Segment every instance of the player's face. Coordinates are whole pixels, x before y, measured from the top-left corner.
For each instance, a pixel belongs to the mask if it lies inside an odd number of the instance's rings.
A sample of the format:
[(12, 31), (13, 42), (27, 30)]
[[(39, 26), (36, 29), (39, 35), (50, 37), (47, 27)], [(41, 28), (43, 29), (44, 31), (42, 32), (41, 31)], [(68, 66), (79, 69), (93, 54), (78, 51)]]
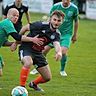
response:
[(68, 7), (70, 3), (70, 0), (62, 0), (63, 5), (64, 7)]
[(18, 20), (19, 16), (19, 12), (13, 12), (10, 16), (11, 21), (15, 24)]
[(15, 0), (16, 3), (21, 3), (23, 1), (21, 0)]
[(50, 22), (52, 26), (52, 28), (57, 29), (62, 23), (63, 22), (63, 18), (62, 17), (58, 18), (57, 15), (53, 15), (50, 20)]

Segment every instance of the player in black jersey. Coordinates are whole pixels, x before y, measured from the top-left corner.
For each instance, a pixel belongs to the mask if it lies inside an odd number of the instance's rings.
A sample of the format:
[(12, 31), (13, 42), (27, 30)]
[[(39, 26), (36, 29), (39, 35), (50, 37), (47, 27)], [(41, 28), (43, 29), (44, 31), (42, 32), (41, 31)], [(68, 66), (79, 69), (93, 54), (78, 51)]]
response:
[(14, 26), (17, 32), (19, 33), (22, 27), (22, 17), (24, 13), (25, 13), (28, 23), (30, 23), (30, 18), (28, 8), (28, 6), (22, 3), (22, 0), (14, 0), (16, 1), (12, 3), (7, 5), (3, 12), (3, 17), (6, 18), (7, 16), (8, 10), (11, 8), (16, 8), (19, 12), (19, 18), (16, 24), (14, 24)]
[(22, 29), (21, 28), (20, 34), (24, 34), (25, 32), (30, 31), (30, 33), (26, 36), (31, 37), (38, 36), (38, 38), (42, 38), (43, 39), (43, 43), (42, 45), (38, 45), (30, 42), (29, 43), (23, 42), (22, 43), (20, 47), (19, 55), (21, 59), (21, 61), (23, 64), (23, 66), (21, 70), (20, 77), (20, 84), (21, 86), (25, 86), (26, 82), (29, 72), (30, 68), (32, 64), (36, 64), (34, 65), (40, 74), (40, 76), (39, 76), (34, 80), (29, 83), (29, 87), (30, 87), (37, 91), (44, 91), (39, 87), (37, 86), (38, 84), (48, 82), (51, 78), (51, 72), (46, 59), (43, 54), (42, 51), (47, 44), (52, 43), (53, 43), (53, 44), (55, 48), (55, 53), (56, 51), (55, 58), (56, 60), (60, 60), (62, 56), (61, 49), (59, 42), (60, 38), (60, 34), (58, 28), (62, 23), (64, 18), (64, 14), (60, 11), (55, 11), (51, 14), (49, 22), (42, 22), (40, 21), (25, 25)]

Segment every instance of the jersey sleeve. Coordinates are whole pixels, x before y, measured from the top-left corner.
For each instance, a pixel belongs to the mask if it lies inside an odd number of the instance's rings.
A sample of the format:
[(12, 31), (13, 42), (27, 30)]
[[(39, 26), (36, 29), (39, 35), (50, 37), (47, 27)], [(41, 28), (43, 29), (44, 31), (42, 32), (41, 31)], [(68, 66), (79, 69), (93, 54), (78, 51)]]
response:
[[(52, 43), (56, 41), (60, 42), (60, 35), (61, 34), (57, 33), (53, 35), (56, 37), (52, 40)], [(51, 36), (51, 38), (52, 38), (52, 37)]]
[(78, 16), (79, 12), (77, 6), (74, 11), (74, 17), (73, 17), (76, 22), (78, 20)]
[(8, 22), (7, 23), (4, 29), (5, 29), (5, 30), (8, 36), (10, 33), (16, 32), (17, 34), (17, 32), (14, 27), (13, 23), (10, 21)]
[(23, 4), (24, 12), (27, 13), (28, 11), (28, 5)]
[(8, 11), (9, 9), (8, 5), (7, 5), (3, 12), (3, 15), (7, 16)]
[(25, 12), (28, 12), (28, 8), (27, 6)]

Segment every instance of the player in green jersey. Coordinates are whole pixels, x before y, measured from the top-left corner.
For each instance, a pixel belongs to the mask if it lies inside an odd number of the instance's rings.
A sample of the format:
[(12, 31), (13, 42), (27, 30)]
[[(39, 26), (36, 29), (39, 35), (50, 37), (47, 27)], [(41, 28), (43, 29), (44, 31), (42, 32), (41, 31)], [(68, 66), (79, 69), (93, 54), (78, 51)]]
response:
[[(67, 76), (66, 72), (64, 71), (66, 62), (67, 60), (67, 56), (68, 50), (70, 46), (71, 40), (73, 44), (77, 39), (78, 22), (78, 10), (77, 6), (70, 2), (72, 1), (68, 0), (62, 0), (62, 2), (57, 3), (52, 6), (50, 13), (50, 15), (53, 11), (58, 10), (62, 11), (65, 15), (64, 21), (63, 23), (59, 28), (59, 29), (61, 33), (61, 38), (60, 42), (62, 50), (62, 55), (61, 64), (60, 75), (63, 76)], [(52, 47), (52, 45), (47, 45), (45, 48), (46, 49), (42, 52), (46, 55)], [(32, 74), (34, 74), (38, 72), (33, 70), (29, 73)], [(74, 32), (73, 30), (74, 28)]]
[(12, 9), (9, 9), (7, 16), (7, 18), (1, 21), (0, 22), (0, 47), (3, 46), (9, 46), (13, 43), (9, 42), (8, 41), (8, 36), (11, 35), (14, 39), (18, 41), (31, 42), (36, 43), (38, 46), (40, 44), (41, 46), (42, 42), (42, 39), (37, 37), (36, 35), (34, 38), (28, 37), (26, 35), (22, 35), (18, 34), (14, 27), (13, 23), (16, 23), (18, 19), (19, 15), (19, 11), (15, 8), (10, 8)]
[[(8, 40), (8, 36), (11, 35), (15, 40), (19, 41), (32, 42), (38, 45), (42, 45), (43, 44), (42, 40), (43, 42), (43, 39), (39, 38), (36, 36), (32, 38), (33, 37), (27, 37), (26, 35), (22, 35), (18, 34), (14, 27), (13, 22), (15, 24), (17, 21), (19, 16), (19, 12), (16, 8), (13, 8), (9, 9), (7, 16), (7, 18), (1, 21), (0, 22), (0, 47), (5, 46), (9, 46), (14, 42), (9, 42)], [(0, 60), (1, 64), (2, 62), (1, 61), (3, 60)], [(1, 71), (2, 73), (2, 70)]]
[[(62, 1), (63, 2), (57, 3), (54, 5), (53, 6), (51, 9), (50, 13), (51, 13), (56, 10), (60, 10), (65, 13), (65, 18), (63, 23), (60, 27), (59, 29), (61, 33), (61, 41), (60, 42), (62, 50), (62, 53), (61, 66), (60, 72), (61, 76), (67, 76), (66, 72), (64, 70), (67, 59), (67, 56), (68, 50), (70, 46), (70, 44), (71, 40), (73, 44), (77, 39), (77, 35), (78, 25), (78, 13), (79, 15), (77, 6), (70, 2), (70, 0), (62, 0)], [(52, 47), (50, 47), (48, 45), (48, 50), (47, 51)], [(73, 28), (73, 20), (74, 22), (74, 28)], [(74, 29), (74, 31), (73, 33), (73, 29)], [(46, 50), (45, 51), (46, 53)]]

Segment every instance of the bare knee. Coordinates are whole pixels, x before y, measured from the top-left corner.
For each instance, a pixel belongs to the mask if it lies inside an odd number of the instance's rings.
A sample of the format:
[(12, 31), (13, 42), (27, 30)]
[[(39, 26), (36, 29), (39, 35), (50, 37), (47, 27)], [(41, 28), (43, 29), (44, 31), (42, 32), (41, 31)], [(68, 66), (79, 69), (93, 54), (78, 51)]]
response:
[(52, 78), (52, 76), (47, 76), (43, 78), (47, 81), (47, 82), (51, 80)]
[(31, 57), (29, 56), (25, 56), (22, 60), (22, 61), (24, 65), (25, 66), (30, 68), (32, 66), (33, 62)]

